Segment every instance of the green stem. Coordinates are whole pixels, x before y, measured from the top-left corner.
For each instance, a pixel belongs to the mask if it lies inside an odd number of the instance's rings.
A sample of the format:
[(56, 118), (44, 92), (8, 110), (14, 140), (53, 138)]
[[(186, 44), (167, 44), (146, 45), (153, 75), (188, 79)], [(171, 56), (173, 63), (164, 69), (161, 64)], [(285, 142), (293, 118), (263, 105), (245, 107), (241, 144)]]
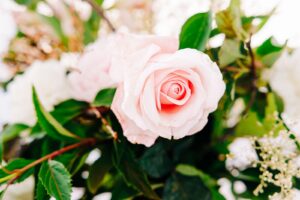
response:
[(16, 177), (16, 174), (12, 174), (5, 177), (1, 178), (0, 179), (0, 183), (2, 183), (12, 179)]

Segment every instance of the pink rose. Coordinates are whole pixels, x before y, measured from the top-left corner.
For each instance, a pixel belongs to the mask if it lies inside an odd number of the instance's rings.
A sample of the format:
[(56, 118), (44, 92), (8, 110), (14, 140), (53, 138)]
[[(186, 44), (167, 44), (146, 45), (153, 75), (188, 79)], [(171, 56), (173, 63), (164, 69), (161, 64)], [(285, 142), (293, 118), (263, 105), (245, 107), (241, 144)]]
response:
[[(140, 54), (144, 56), (151, 57), (159, 53), (170, 53), (176, 51), (178, 48), (178, 42), (175, 38), (151, 36), (141, 36), (130, 34), (114, 34), (100, 39), (93, 44), (87, 47), (85, 51), (79, 60), (77, 68), (69, 76), (73, 91), (74, 98), (88, 102), (92, 102), (98, 91), (105, 88), (114, 87), (119, 83), (123, 81), (124, 67), (130, 65), (128, 61), (131, 61)], [(148, 55), (144, 55), (145, 52)]]
[(218, 102), (224, 93), (225, 85), (222, 79), (222, 75), (217, 65), (211, 61), (209, 57), (203, 53), (192, 49), (185, 49), (170, 53), (153, 53), (159, 51), (156, 46), (151, 46), (138, 52), (127, 59), (127, 65), (124, 71), (124, 77), (123, 84), (119, 85), (113, 102), (112, 109), (116, 115), (123, 129), (124, 134), (130, 142), (151, 146), (159, 136), (169, 139), (173, 138), (178, 139), (195, 133), (203, 129), (207, 122), (209, 113), (213, 112), (218, 107)]

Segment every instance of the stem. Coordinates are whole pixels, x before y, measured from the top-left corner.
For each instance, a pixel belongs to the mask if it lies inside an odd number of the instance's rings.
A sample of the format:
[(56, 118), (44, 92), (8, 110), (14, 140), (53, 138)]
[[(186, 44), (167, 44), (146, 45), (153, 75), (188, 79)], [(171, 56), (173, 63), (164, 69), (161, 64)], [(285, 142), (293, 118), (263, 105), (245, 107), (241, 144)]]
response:
[(0, 183), (2, 183), (11, 179), (15, 178), (17, 176), (14, 174), (10, 174), (12, 175), (9, 175), (0, 179)]
[(112, 31), (112, 32), (116, 32), (116, 28), (114, 26), (105, 14), (103, 9), (93, 0), (83, 0), (90, 4), (93, 9), (97, 12), (97, 14), (105, 20), (109, 27)]
[(58, 150), (51, 153), (39, 159), (20, 169), (14, 171), (14, 173), (8, 176), (1, 179), (0, 178), (0, 183), (12, 179), (10, 178), (14, 178), (12, 180), (14, 181), (19, 177), (25, 172), (31, 168), (36, 166), (36, 165), (40, 164), (45, 161), (53, 158), (66, 152), (79, 147), (87, 145), (92, 145), (96, 143), (96, 139), (94, 138), (87, 138), (89, 139), (85, 139), (78, 143), (70, 145)]
[(251, 89), (252, 90), (250, 99), (248, 104), (244, 112), (245, 115), (251, 108), (255, 101), (257, 94), (257, 78), (258, 80), (256, 69), (255, 60), (255, 56), (252, 49), (251, 44), (252, 35), (251, 34), (249, 40), (246, 44), (247, 49), (248, 49), (251, 60), (250, 71), (252, 76), (252, 80)]
[(100, 119), (102, 123), (105, 127), (105, 128), (109, 134), (111, 134), (116, 141), (118, 138), (117, 132), (115, 132), (108, 122), (102, 115), (101, 113), (97, 108), (93, 107), (92, 106), (91, 110), (95, 115), (98, 119)]

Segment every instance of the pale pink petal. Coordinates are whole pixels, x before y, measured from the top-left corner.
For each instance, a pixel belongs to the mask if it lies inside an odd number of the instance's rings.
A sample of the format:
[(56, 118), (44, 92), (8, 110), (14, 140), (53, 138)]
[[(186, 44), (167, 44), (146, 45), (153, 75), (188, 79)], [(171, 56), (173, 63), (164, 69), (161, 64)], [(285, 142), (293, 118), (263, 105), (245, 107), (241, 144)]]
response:
[[(140, 108), (139, 105), (140, 91), (137, 91), (137, 80), (140, 75), (140, 74), (143, 69), (141, 66), (145, 66), (146, 64), (155, 52), (159, 51), (158, 47), (154, 45), (151, 45), (146, 48), (137, 52), (135, 56), (136, 58), (136, 62), (132, 63), (132, 65), (131, 66), (127, 68), (125, 75), (124, 86), (124, 100), (122, 103), (122, 108), (128, 117), (136, 122), (138, 126), (145, 130), (149, 129), (148, 128), (145, 123), (141, 114)], [(140, 86), (143, 87), (143, 85)]]
[(143, 130), (136, 125), (132, 120), (127, 117), (120, 106), (123, 100), (124, 95), (122, 87), (119, 87), (115, 95), (112, 105), (112, 109), (119, 121), (122, 127), (124, 136), (132, 143), (137, 144), (142, 144), (148, 147), (154, 144), (154, 143), (158, 136), (156, 134), (146, 130)]
[(136, 56), (136, 52), (140, 52), (138, 51), (149, 48), (149, 46), (155, 46), (158, 48), (157, 51), (152, 54), (149, 59), (153, 56), (158, 53), (173, 53), (177, 50), (179, 45), (178, 43), (178, 39), (171, 37), (155, 36), (149, 35), (145, 35), (123, 34), (120, 33), (115, 35), (114, 40), (115, 38), (115, 51), (111, 53), (113, 54), (112, 61), (112, 65), (109, 73), (113, 80), (117, 82), (120, 82), (124, 80), (124, 74), (128, 66), (130, 67), (132, 62), (138, 61), (140, 59)]

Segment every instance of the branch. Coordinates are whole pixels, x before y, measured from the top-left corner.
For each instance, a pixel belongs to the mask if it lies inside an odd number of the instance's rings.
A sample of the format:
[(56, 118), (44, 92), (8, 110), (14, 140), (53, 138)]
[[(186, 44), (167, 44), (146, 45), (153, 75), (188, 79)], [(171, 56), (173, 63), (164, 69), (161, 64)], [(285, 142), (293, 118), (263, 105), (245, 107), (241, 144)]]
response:
[(103, 9), (93, 0), (82, 0), (85, 1), (90, 4), (92, 8), (96, 11), (99, 16), (103, 18), (103, 20), (105, 20), (109, 27), (113, 32), (116, 32), (116, 28), (114, 26), (105, 14)]
[(257, 81), (258, 77), (257, 76), (255, 60), (255, 56), (252, 49), (251, 44), (252, 35), (251, 34), (249, 40), (246, 44), (246, 46), (248, 50), (251, 60), (250, 70), (251, 70), (250, 72), (252, 76), (251, 90), (252, 90), (249, 102), (244, 112), (245, 115), (251, 108), (255, 101), (257, 94)]
[(70, 145), (58, 150), (51, 153), (39, 159), (20, 169), (14, 170), (12, 174), (8, 176), (1, 179), (0, 178), (0, 183), (5, 181), (10, 180), (8, 184), (11, 184), (16, 180), (24, 173), (31, 168), (47, 160), (52, 159), (57, 156), (62, 154), (73, 149), (75, 149), (79, 147), (88, 145), (92, 145), (96, 143), (96, 139), (94, 138), (89, 138), (81, 141), (81, 142)]

